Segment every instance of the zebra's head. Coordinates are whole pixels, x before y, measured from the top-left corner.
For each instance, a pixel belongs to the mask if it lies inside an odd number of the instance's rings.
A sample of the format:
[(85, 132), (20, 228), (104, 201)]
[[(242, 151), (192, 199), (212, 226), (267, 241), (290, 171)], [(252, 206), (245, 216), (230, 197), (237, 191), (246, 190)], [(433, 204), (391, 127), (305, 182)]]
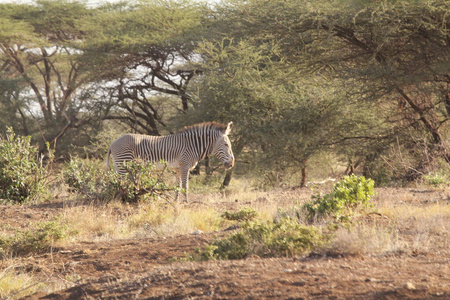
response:
[(230, 141), (228, 135), (230, 133), (233, 123), (229, 122), (227, 126), (221, 133), (217, 138), (214, 144), (212, 152), (221, 161), (225, 168), (229, 169), (234, 166), (235, 161)]

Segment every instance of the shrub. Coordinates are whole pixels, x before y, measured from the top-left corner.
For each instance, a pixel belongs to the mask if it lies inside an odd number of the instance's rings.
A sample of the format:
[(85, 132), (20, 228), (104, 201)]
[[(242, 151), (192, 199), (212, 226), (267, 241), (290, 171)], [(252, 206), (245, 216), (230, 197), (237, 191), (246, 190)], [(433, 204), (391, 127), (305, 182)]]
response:
[[(16, 203), (25, 203), (33, 200), (36, 201), (44, 196), (48, 191), (46, 188), (46, 183), (49, 171), (49, 168), (43, 164), (42, 156), (39, 156), (37, 147), (31, 145), (31, 137), (16, 136), (11, 128), (8, 128), (5, 138), (0, 138), (0, 200)], [(49, 149), (50, 157), (50, 161), (52, 158), (52, 153)]]
[(287, 257), (309, 253), (313, 248), (322, 244), (324, 240), (323, 236), (317, 228), (309, 226), (304, 226), (293, 220), (286, 218), (276, 222), (269, 221), (265, 222), (245, 222), (242, 227), (241, 231), (233, 234), (229, 237), (221, 240), (215, 240), (202, 251), (199, 258), (203, 260), (216, 259), (240, 259), (245, 258), (251, 255), (257, 255), (261, 257)]
[(434, 187), (435, 188), (439, 188), (449, 183), (449, 181), (448, 177), (445, 173), (441, 171), (442, 172), (433, 172), (423, 176), (424, 179), (426, 184)]
[(100, 161), (90, 160), (86, 159), (84, 160), (73, 157), (67, 164), (63, 170), (63, 175), (65, 183), (69, 186), (71, 190), (90, 200), (111, 200), (117, 192), (118, 188), (119, 175), (112, 171), (105, 171)]
[(164, 197), (168, 196), (168, 192), (175, 191), (178, 189), (164, 183), (164, 174), (166, 170), (166, 164), (163, 162), (160, 163), (164, 166), (161, 170), (158, 170), (155, 164), (148, 162), (147, 163), (140, 160), (134, 160), (126, 163), (124, 165), (127, 171), (127, 176), (120, 177), (119, 185), (120, 193), (124, 194), (121, 199), (127, 202), (137, 202), (142, 199), (154, 200), (160, 197)]
[(340, 221), (348, 219), (360, 209), (363, 209), (372, 206), (370, 199), (374, 194), (374, 181), (370, 179), (366, 179), (362, 176), (360, 177), (353, 175), (348, 176), (344, 176), (342, 180), (335, 184), (331, 193), (324, 195), (313, 195), (312, 197), (313, 201), (303, 206), (306, 210), (310, 218), (318, 216), (318, 217), (331, 216)]
[(34, 228), (24, 231), (18, 231), (14, 236), (8, 237), (0, 238), (0, 256), (12, 255), (13, 256), (26, 255), (30, 253), (36, 253), (48, 251), (53, 246), (54, 242), (62, 239), (66, 237), (66, 229), (64, 225), (57, 220), (37, 223)]
[(227, 211), (222, 214), (221, 217), (227, 220), (234, 221), (250, 221), (254, 219), (254, 218), (258, 216), (258, 214), (254, 209), (250, 208), (244, 208), (239, 211), (234, 213), (233, 212), (229, 212)]
[(158, 171), (155, 165), (150, 163), (145, 163), (138, 160), (125, 163), (125, 167), (129, 174), (122, 176), (111, 170), (104, 171), (100, 163), (87, 160), (83, 161), (73, 157), (63, 172), (65, 181), (73, 190), (90, 199), (95, 200), (109, 200), (116, 198), (127, 203), (134, 203), (143, 200), (153, 200), (159, 197), (166, 197), (169, 191), (175, 191), (175, 188), (165, 184), (163, 180), (165, 169)]

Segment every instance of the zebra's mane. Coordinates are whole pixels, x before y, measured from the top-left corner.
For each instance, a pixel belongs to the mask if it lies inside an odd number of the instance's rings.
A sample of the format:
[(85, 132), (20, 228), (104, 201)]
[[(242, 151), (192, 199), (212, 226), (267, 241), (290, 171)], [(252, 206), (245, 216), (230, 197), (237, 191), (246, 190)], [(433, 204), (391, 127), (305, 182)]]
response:
[(179, 131), (182, 132), (192, 132), (196, 131), (200, 129), (214, 130), (220, 131), (224, 133), (226, 131), (227, 127), (228, 126), (217, 122), (205, 122), (203, 123), (196, 124), (189, 126), (185, 126), (183, 130)]

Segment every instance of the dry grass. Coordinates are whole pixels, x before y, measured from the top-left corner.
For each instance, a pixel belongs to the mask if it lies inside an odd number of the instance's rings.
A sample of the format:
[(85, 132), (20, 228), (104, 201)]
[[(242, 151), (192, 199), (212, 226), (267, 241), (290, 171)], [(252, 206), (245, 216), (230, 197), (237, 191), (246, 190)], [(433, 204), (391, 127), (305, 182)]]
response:
[(355, 224), (349, 229), (340, 229), (337, 233), (336, 238), (328, 249), (335, 253), (354, 255), (380, 255), (400, 252), (411, 253), (425, 253), (437, 248), (446, 248), (450, 246), (448, 240), (450, 229), (450, 206), (448, 202), (450, 198), (450, 193), (444, 191), (438, 192), (425, 190), (403, 189), (391, 190), (379, 189), (375, 200), (375, 210), (382, 216), (374, 215)]
[(231, 226), (230, 222), (219, 217), (224, 211), (236, 211), (246, 207), (250, 207), (257, 211), (260, 219), (272, 219), (281, 207), (297, 205), (308, 200), (311, 194), (311, 190), (287, 190), (279, 189), (271, 191), (262, 191), (252, 190), (246, 180), (235, 180), (230, 188), (223, 191), (211, 189), (198, 194), (190, 193), (190, 204), (186, 205), (179, 203), (171, 205), (162, 200), (151, 204), (130, 205), (112, 201), (108, 204), (84, 204), (73, 201), (72, 205), (66, 205), (61, 214), (60, 220), (66, 224), (69, 232), (69, 237), (64, 243), (69, 243), (77, 241), (99, 241), (104, 240), (130, 238), (138, 236), (172, 236), (182, 234), (189, 234), (198, 230), (205, 232), (212, 232), (221, 230)]
[[(237, 211), (245, 207), (250, 207), (258, 212), (261, 219), (271, 219), (278, 214), (280, 210), (288, 210), (299, 206), (309, 200), (312, 193), (318, 193), (317, 189), (313, 192), (309, 189), (258, 191), (252, 190), (246, 180), (236, 180), (226, 191), (212, 190), (192, 192), (189, 205), (178, 204), (174, 207), (162, 201), (158, 203), (137, 205), (131, 205), (115, 202), (103, 205), (86, 204), (68, 205), (61, 210), (58, 220), (66, 225), (69, 237), (61, 243), (66, 244), (82, 241), (95, 241), (146, 236), (153, 237), (173, 236), (181, 234), (190, 234), (198, 230), (205, 232), (221, 231), (231, 225), (230, 221), (225, 220), (219, 216), (225, 211)], [(449, 192), (444, 190), (431, 192), (415, 189), (377, 189), (377, 195), (374, 199), (375, 209), (381, 215), (363, 216), (348, 229), (342, 228), (337, 231), (334, 241), (323, 249), (324, 253), (339, 255), (388, 255), (394, 253), (411, 253), (416, 251), (425, 252), (432, 251), (436, 245), (444, 249), (449, 248), (450, 217)], [(55, 289), (56, 283), (38, 283), (32, 273), (21, 273), (16, 271), (17, 261), (4, 261), (0, 273), (0, 298), (18, 298), (38, 291)]]
[(50, 280), (48, 281), (43, 281), (36, 276), (31, 272), (20, 271), (24, 266), (17, 264), (17, 262), (12, 259), (2, 263), (4, 265), (9, 265), (0, 271), (0, 299), (18, 299), (37, 292), (42, 292), (47, 293), (66, 287), (61, 281)]
[[(173, 207), (164, 202), (132, 206), (116, 202), (100, 206), (93, 205), (69, 207), (64, 210), (62, 219), (74, 233), (69, 241), (80, 240), (94, 241), (111, 239), (130, 238), (137, 236), (172, 236), (182, 234), (189, 234), (199, 230), (203, 232), (214, 232), (230, 227), (230, 223), (219, 216), (225, 211), (236, 211), (245, 207), (250, 207), (258, 212), (260, 219), (272, 219), (282, 210), (288, 210), (299, 206), (309, 200), (313, 192), (307, 189), (290, 190), (276, 189), (269, 192), (252, 190), (243, 179), (234, 182), (232, 187), (224, 191), (207, 192), (191, 195), (191, 205), (178, 204)], [(448, 243), (446, 238), (450, 229), (450, 207), (447, 202), (445, 193), (432, 193), (408, 189), (378, 189), (374, 200), (375, 208), (384, 218), (366, 219), (362, 222), (356, 222), (350, 230), (340, 229), (336, 234), (336, 238), (327, 251), (351, 255), (378, 254), (400, 251), (426, 251), (438, 243)]]
[[(70, 236), (69, 242), (76, 240), (88, 240), (95, 241), (109, 239), (125, 238), (128, 234), (127, 228), (123, 221), (123, 217), (117, 214), (117, 204), (112, 206), (106, 205), (102, 206), (90, 205), (65, 208), (61, 216), (61, 221), (68, 225), (67, 226)], [(123, 205), (123, 210), (126, 210), (126, 206)]]
[(144, 208), (139, 209), (125, 220), (130, 233), (137, 235), (151, 235), (156, 234), (159, 236), (172, 236), (182, 234), (189, 234), (199, 230), (203, 232), (211, 232), (223, 229), (227, 226), (227, 222), (220, 217), (220, 213), (208, 206), (204, 207), (196, 208), (178, 206), (175, 210), (172, 206), (149, 205)]
[(92, 205), (66, 208), (62, 214), (61, 221), (67, 224), (71, 238), (66, 242), (81, 241), (96, 241), (114, 239), (132, 238), (138, 236), (172, 236), (182, 234), (189, 234), (199, 230), (203, 232), (211, 232), (220, 230), (230, 226), (229, 222), (220, 217), (221, 212), (208, 205), (203, 205), (194, 207), (179, 205), (174, 206), (163, 204), (146, 204), (134, 206), (115, 202), (111, 204), (98, 206)]
[(384, 207), (380, 208), (380, 212), (388, 216), (396, 223), (401, 234), (408, 243), (408, 248), (414, 251), (426, 252), (431, 250), (436, 246), (448, 247), (448, 238), (450, 230), (450, 205), (442, 203), (436, 203), (428, 206), (413, 206), (404, 204), (393, 207)]
[(323, 252), (334, 256), (339, 255), (347, 256), (345, 255), (358, 256), (400, 252), (404, 249), (406, 245), (401, 239), (398, 232), (395, 227), (373, 223), (370, 224), (360, 223), (352, 227), (351, 229), (341, 228), (335, 233), (335, 237), (331, 243), (323, 248)]

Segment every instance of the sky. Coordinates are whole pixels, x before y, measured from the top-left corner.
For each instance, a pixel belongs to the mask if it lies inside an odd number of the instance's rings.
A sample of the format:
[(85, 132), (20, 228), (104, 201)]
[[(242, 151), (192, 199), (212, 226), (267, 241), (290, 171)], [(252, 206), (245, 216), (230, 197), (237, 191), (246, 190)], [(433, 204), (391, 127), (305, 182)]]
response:
[[(91, 6), (95, 6), (103, 4), (109, 2), (116, 2), (120, 0), (87, 0), (88, 5)], [(31, 0), (0, 0), (0, 3), (13, 3), (24, 4), (34, 2)]]

